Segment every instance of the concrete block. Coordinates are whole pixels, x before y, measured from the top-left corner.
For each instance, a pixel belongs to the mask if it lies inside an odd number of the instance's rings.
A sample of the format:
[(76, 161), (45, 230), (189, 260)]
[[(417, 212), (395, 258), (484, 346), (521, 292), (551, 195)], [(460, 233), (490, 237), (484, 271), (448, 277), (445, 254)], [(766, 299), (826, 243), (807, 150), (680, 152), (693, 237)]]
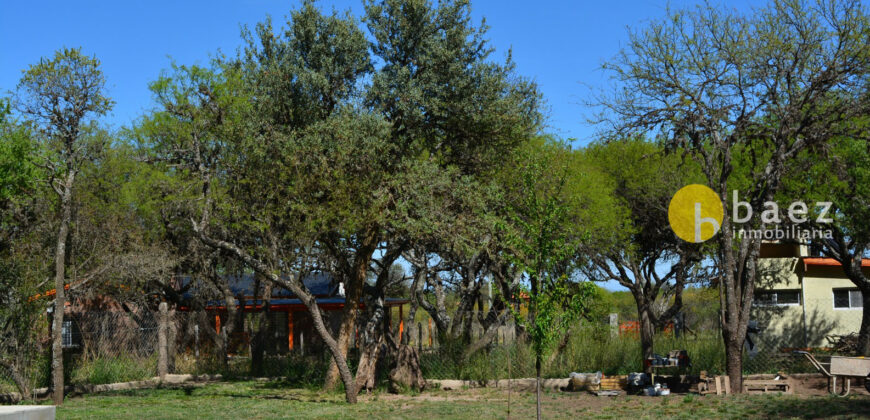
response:
[(55, 420), (55, 406), (18, 405), (13, 406), (0, 406), (0, 420)]

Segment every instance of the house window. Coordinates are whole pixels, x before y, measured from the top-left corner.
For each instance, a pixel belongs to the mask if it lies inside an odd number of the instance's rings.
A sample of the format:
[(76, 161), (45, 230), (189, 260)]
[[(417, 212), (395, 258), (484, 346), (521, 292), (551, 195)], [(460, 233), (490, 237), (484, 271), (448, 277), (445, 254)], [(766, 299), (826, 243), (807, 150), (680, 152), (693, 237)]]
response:
[(764, 290), (756, 292), (754, 302), (761, 305), (801, 305), (801, 290)]
[(75, 347), (79, 347), (81, 343), (81, 334), (79, 330), (77, 325), (71, 320), (65, 319), (62, 324), (61, 334), (62, 342), (62, 347), (67, 348)]
[(811, 242), (809, 246), (809, 251), (810, 257), (822, 257), (824, 256), (823, 251), (823, 247), (821, 243), (815, 242)]
[(836, 289), (833, 291), (834, 303), (834, 308), (841, 309), (863, 308), (863, 299), (860, 290), (856, 289)]

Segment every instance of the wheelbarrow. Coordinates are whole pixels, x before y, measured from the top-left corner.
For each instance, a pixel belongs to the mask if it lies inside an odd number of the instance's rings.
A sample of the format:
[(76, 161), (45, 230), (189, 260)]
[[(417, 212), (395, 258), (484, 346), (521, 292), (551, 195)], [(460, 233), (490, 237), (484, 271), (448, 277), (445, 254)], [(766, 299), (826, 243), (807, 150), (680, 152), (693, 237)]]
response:
[[(806, 351), (794, 351), (795, 354), (803, 354), (811, 363), (817, 369), (829, 379), (828, 387), (831, 394), (842, 396), (847, 396), (850, 392), (850, 383), (852, 378), (865, 378), (864, 384), (866, 389), (870, 392), (870, 358), (858, 357), (830, 356), (830, 363), (822, 363), (812, 354)], [(837, 391), (837, 382), (838, 378), (843, 380), (840, 391)]]

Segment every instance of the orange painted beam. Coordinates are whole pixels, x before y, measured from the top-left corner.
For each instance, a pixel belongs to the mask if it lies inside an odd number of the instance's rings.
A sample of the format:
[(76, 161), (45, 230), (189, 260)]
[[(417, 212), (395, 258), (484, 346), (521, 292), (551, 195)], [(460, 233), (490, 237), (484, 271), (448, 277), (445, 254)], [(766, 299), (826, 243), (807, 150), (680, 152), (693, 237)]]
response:
[[(803, 261), (806, 266), (841, 266), (841, 264), (836, 260), (832, 258), (821, 258), (815, 257), (813, 258), (804, 258)], [(870, 259), (864, 258), (862, 261), (862, 267), (870, 267)]]
[(221, 325), (220, 317), (219, 315), (215, 315), (215, 330), (219, 335), (220, 331)]
[(403, 337), (404, 324), (403, 313), (403, 305), (399, 305), (399, 320), (400, 318), (399, 325), (399, 338), (401, 341), (401, 337)]
[(293, 350), (294, 346), (294, 339), (293, 312), (291, 311), (289, 312), (288, 313), (288, 348), (289, 350)]
[[(43, 297), (52, 297), (56, 295), (56, 288), (47, 291), (41, 294), (37, 294), (35, 295), (30, 297), (29, 300), (31, 302), (35, 300), (39, 299)], [(64, 286), (64, 290), (68, 290), (70, 289), (70, 285), (69, 284), (65, 284)]]

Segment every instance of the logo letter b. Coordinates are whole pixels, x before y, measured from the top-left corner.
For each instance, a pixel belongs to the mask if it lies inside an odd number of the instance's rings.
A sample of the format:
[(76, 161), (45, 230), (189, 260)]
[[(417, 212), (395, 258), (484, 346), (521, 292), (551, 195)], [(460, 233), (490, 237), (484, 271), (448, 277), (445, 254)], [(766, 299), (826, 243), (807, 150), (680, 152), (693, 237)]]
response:
[[(733, 219), (734, 223), (744, 223), (749, 222), (753, 214), (751, 206), (748, 202), (744, 202), (739, 200), (738, 191), (733, 189), (733, 202), (732, 206), (733, 210)], [(745, 207), (746, 211), (746, 217), (740, 217), (740, 209)]]
[(695, 219), (694, 228), (695, 226), (694, 234), (695, 242), (698, 243), (705, 241), (704, 240), (701, 233), (703, 223), (709, 223), (713, 228), (713, 232), (718, 232), (720, 225), (716, 218), (710, 217), (702, 217), (701, 203), (697, 202), (695, 204)]

